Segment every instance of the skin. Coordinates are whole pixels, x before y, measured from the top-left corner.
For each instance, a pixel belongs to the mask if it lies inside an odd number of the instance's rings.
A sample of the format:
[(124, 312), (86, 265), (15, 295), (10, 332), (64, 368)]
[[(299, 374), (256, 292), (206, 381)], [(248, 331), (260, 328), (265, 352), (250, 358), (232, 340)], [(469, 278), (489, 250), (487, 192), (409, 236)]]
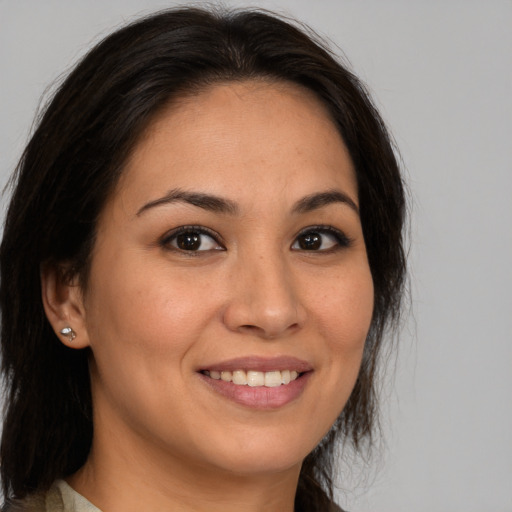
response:
[[(57, 333), (68, 324), (78, 333), (73, 343), (60, 336), (64, 342), (76, 348), (90, 347), (95, 436), (91, 453), (84, 467), (69, 479), (70, 484), (104, 512), (149, 510), (198, 511), (292, 511), (301, 462), (329, 430), (345, 404), (356, 381), (373, 307), (373, 286), (359, 217), (356, 178), (347, 149), (323, 106), (311, 93), (292, 85), (263, 82), (224, 83), (174, 103), (154, 121), (135, 148), (117, 188), (100, 217), (87, 291), (59, 282), (58, 273), (49, 269), (42, 275), (46, 312)], [(307, 361), (313, 369), (301, 395), (282, 407), (264, 410), (240, 405), (212, 390), (197, 371), (215, 362), (246, 356), (292, 356)], [(236, 205), (237, 213), (213, 211), (181, 200), (158, 202), (170, 189), (216, 195)], [(214, 236), (200, 235), (203, 251), (178, 250), (171, 230), (188, 225), (207, 227)], [(332, 226), (350, 240), (348, 246), (327, 232), (320, 232), (321, 248), (304, 251), (298, 241), (302, 229), (320, 225)], [(348, 197), (299, 212), (295, 205), (305, 197), (333, 190)]]

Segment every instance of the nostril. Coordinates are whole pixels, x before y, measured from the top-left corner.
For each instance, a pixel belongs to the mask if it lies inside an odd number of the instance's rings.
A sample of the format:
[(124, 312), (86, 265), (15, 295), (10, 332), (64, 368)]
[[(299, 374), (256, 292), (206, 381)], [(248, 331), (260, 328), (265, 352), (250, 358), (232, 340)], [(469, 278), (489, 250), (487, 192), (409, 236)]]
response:
[(265, 328), (255, 325), (249, 324), (245, 324), (238, 327), (238, 332), (243, 333), (256, 335), (263, 338), (269, 339), (273, 339), (283, 335), (290, 334), (299, 329), (299, 323), (294, 323), (284, 328), (277, 327), (273, 328), (269, 327)]
[(255, 325), (246, 324), (244, 325), (239, 326), (239, 330), (242, 331), (263, 332), (263, 329)]

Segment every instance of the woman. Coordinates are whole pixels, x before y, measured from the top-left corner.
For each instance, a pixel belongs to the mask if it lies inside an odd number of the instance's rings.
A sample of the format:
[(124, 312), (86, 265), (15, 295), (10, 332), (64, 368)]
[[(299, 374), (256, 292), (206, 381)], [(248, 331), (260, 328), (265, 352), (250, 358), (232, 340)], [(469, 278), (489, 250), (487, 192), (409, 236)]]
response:
[(361, 449), (370, 443), (376, 420), (375, 381), (384, 332), (398, 317), (405, 267), (402, 240), (404, 197), (400, 173), (386, 129), (359, 81), (308, 35), (291, 24), (261, 12), (213, 12), (184, 8), (156, 14), (117, 31), (95, 47), (66, 79), (43, 114), (18, 166), (1, 249), (2, 355), (8, 394), (1, 453), (6, 510), (233, 510), (319, 511), (338, 510), (332, 495), (333, 448), (338, 440)]

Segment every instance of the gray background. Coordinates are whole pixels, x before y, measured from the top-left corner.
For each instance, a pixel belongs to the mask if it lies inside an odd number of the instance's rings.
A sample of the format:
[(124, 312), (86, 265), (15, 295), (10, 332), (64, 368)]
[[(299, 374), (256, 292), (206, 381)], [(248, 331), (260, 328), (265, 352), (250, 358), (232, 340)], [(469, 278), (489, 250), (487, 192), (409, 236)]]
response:
[[(465, 1), (302, 1), (284, 0), (244, 2), (232, 0), (224, 5), (258, 5), (293, 15), (311, 25), (345, 52), (357, 72), (368, 84), (401, 149), (412, 193), (411, 260), (413, 311), (402, 337), (394, 386), (385, 393), (385, 440), (377, 472), (359, 466), (340, 478), (340, 495), (351, 511), (477, 512), (512, 512), (512, 272), (510, 268), (512, 260), (512, 4), (511, 0)], [(4, 184), (22, 149), (43, 90), (89, 48), (91, 44), (137, 14), (174, 5), (170, 2), (123, 0), (95, 1), (35, 0), (0, 0), (0, 181)]]

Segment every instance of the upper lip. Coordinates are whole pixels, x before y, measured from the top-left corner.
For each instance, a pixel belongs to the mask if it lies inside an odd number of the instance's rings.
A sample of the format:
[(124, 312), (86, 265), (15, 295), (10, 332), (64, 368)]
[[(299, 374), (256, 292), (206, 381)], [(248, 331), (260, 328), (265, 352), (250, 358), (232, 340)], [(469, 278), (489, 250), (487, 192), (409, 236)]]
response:
[(281, 370), (295, 370), (300, 373), (311, 371), (313, 368), (311, 364), (304, 360), (291, 356), (266, 357), (256, 356), (249, 356), (230, 359), (225, 361), (217, 362), (200, 367), (200, 371), (224, 371), (247, 370), (265, 372)]

